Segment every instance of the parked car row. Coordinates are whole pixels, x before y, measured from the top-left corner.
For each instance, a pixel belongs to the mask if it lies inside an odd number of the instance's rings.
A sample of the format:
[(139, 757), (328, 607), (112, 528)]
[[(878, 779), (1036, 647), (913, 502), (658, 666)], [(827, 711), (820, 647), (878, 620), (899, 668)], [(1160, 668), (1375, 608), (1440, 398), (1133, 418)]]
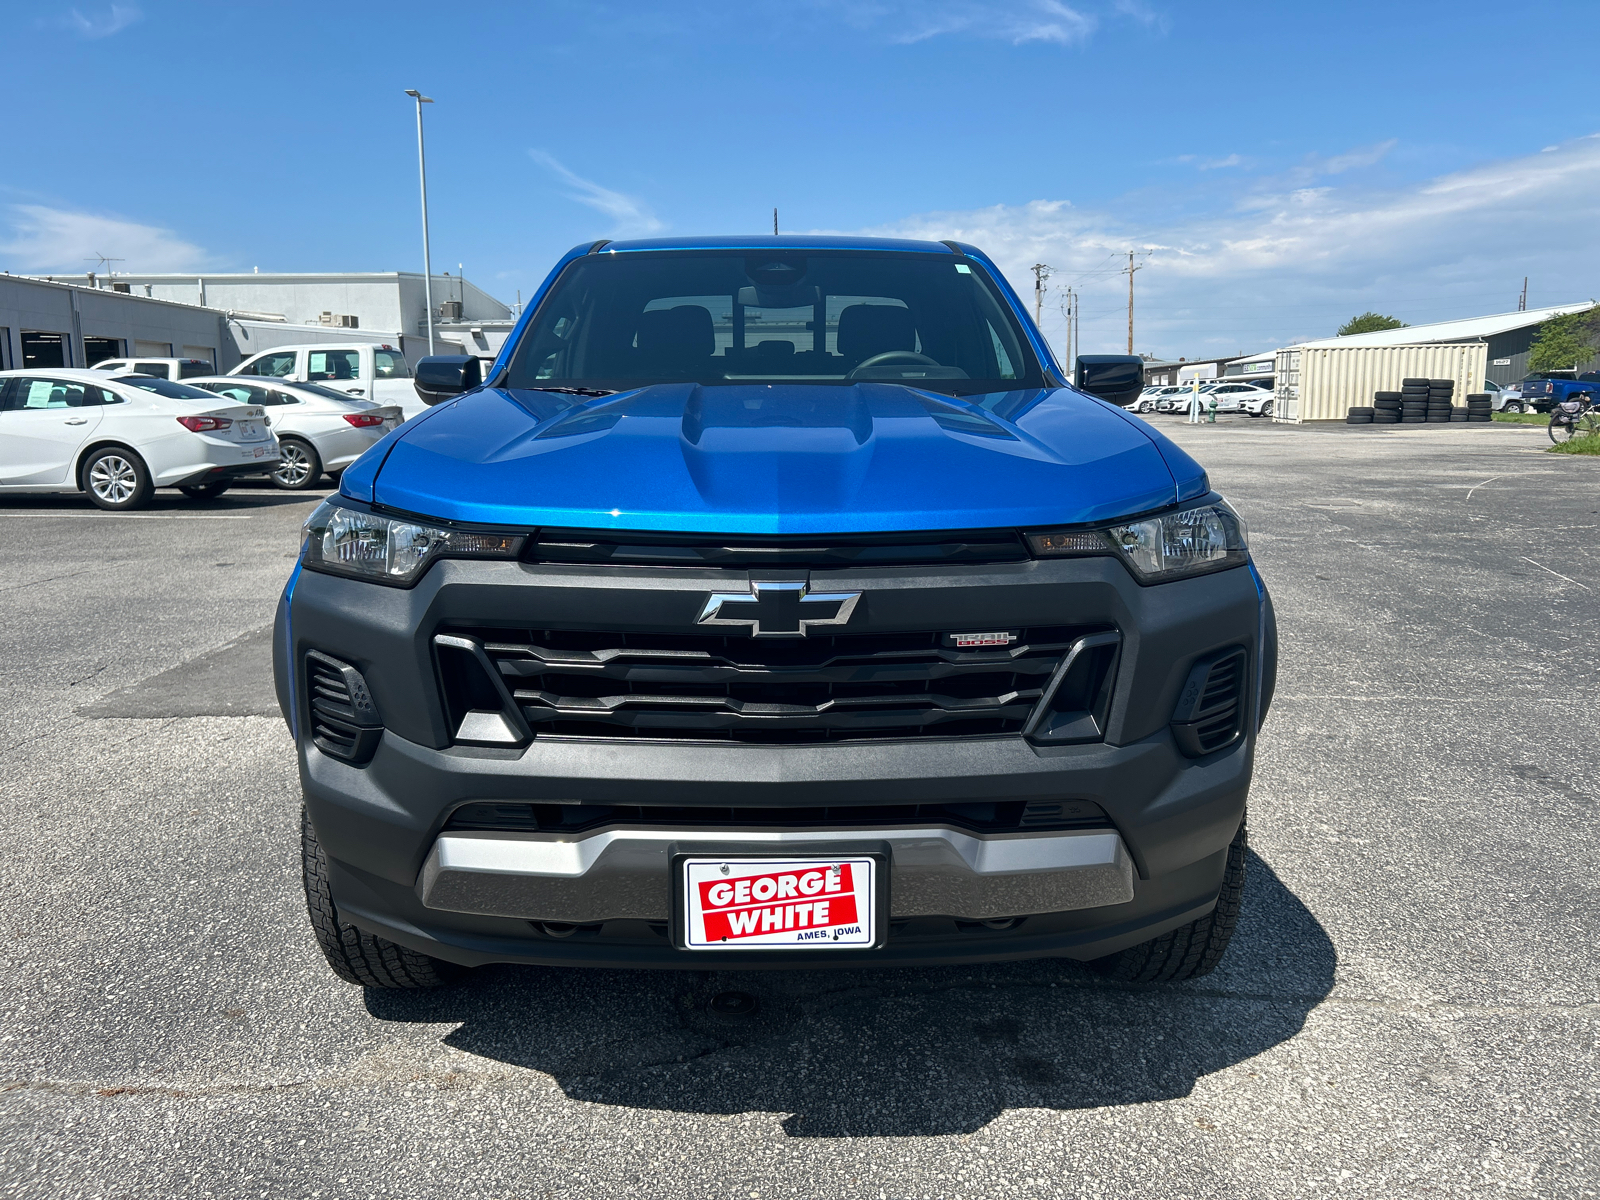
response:
[(279, 444), (259, 405), (247, 405), (188, 384), (144, 375), (117, 376), (85, 369), (25, 370), (0, 371), (0, 493), (83, 492), (97, 507), (118, 512), (146, 506), (155, 488), (176, 488), (196, 499), (212, 499), (239, 477), (271, 470), (280, 458)]
[(1194, 384), (1150, 386), (1127, 408), (1134, 412), (1187, 413), (1197, 391), (1206, 412), (1210, 412), (1210, 401), (1215, 399), (1217, 413), (1243, 413), (1252, 417), (1271, 416), (1274, 391), (1257, 383), (1223, 380), (1201, 382), (1197, 390)]
[(298, 490), (316, 486), (325, 474), (334, 477), (403, 420), (402, 408), (345, 395), (314, 383), (208, 375), (183, 380), (131, 371), (145, 360), (104, 362), (93, 369), (0, 371), (0, 492), (34, 493), (81, 492), (101, 508), (116, 511), (145, 507), (156, 488), (177, 488), (193, 499), (215, 499), (241, 478), (266, 475), (279, 487)]

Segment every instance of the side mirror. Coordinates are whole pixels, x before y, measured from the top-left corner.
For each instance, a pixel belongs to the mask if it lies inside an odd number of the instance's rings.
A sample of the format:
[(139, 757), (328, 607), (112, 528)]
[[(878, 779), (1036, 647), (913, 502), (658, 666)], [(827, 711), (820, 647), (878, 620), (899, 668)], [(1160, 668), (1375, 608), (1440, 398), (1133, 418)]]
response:
[(1116, 405), (1125, 406), (1136, 401), (1144, 388), (1144, 361), (1137, 356), (1123, 355), (1085, 355), (1078, 358), (1076, 363), (1075, 386), (1080, 390), (1088, 392)]
[(466, 355), (442, 355), (426, 357), (420, 360), (415, 371), (414, 386), (419, 398), (428, 405), (434, 405), (452, 397), (479, 387), (482, 381), (480, 363), (478, 357)]

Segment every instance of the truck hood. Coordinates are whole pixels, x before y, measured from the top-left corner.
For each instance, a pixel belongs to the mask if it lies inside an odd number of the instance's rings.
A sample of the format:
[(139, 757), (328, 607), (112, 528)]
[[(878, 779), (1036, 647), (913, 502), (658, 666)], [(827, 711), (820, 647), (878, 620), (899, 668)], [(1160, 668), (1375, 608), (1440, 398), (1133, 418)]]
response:
[(1209, 490), (1204, 472), (1190, 457), (1144, 423), (1113, 406), (1070, 389), (1036, 389), (957, 399), (884, 382), (847, 385), (656, 385), (595, 399), (546, 392), (483, 389), (449, 402), (402, 426), (345, 472), (342, 493), (388, 508), (455, 521), (493, 525), (761, 534), (798, 534), (1029, 527), (1101, 521), (1160, 508)]

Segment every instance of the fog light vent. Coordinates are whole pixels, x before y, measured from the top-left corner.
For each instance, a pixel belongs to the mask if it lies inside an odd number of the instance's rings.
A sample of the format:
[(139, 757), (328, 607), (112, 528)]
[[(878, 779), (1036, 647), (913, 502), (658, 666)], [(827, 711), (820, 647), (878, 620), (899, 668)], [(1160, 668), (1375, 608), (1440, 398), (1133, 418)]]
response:
[(1188, 757), (1200, 757), (1225, 748), (1242, 737), (1245, 713), (1248, 654), (1241, 646), (1206, 657), (1196, 663), (1185, 682), (1171, 725), (1179, 749)]
[(313, 744), (325, 754), (358, 765), (369, 762), (382, 736), (382, 723), (365, 679), (355, 667), (317, 651), (308, 651), (306, 655), (306, 682)]

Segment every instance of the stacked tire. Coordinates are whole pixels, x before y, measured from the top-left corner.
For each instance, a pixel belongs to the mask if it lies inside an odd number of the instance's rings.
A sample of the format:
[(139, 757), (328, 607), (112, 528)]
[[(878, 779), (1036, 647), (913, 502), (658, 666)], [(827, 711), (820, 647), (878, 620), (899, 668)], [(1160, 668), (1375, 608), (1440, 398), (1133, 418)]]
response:
[(1373, 424), (1375, 419), (1375, 409), (1371, 407), (1353, 406), (1348, 409), (1347, 418), (1347, 424)]
[(1410, 424), (1427, 422), (1430, 394), (1429, 380), (1422, 378), (1407, 378), (1402, 381), (1400, 422)]
[(1379, 424), (1392, 424), (1401, 422), (1403, 395), (1400, 391), (1379, 391), (1374, 394), (1373, 410), (1373, 422)]
[(1449, 379), (1435, 379), (1429, 381), (1427, 419), (1428, 423), (1448, 423), (1452, 418), (1454, 381)]
[(1492, 400), (1489, 394), (1484, 393), (1466, 395), (1466, 420), (1475, 423), (1490, 423), (1493, 419)]
[(1465, 423), (1468, 419), (1468, 409), (1462, 406), (1453, 406), (1450, 412), (1450, 423)]

